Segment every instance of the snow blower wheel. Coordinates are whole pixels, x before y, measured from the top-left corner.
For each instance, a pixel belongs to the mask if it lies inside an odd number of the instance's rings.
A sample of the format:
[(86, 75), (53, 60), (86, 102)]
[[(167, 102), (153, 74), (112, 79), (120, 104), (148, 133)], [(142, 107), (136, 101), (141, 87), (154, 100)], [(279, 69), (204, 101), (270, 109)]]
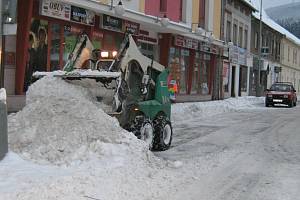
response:
[(154, 150), (163, 151), (169, 149), (171, 145), (173, 132), (172, 128), (171, 123), (165, 116), (159, 116), (155, 121), (155, 137), (154, 146)]
[(140, 139), (146, 142), (146, 143), (149, 147), (150, 150), (152, 150), (154, 141), (154, 131), (152, 123), (149, 121), (145, 121), (142, 126), (140, 130), (141, 137)]

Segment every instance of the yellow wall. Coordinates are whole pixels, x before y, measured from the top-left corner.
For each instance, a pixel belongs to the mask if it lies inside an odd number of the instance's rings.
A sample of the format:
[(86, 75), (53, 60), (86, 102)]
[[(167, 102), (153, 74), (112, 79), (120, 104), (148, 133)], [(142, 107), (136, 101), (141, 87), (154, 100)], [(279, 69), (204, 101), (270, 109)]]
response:
[[(192, 17), (192, 23), (197, 23), (199, 22), (199, 0), (193, 0), (193, 4)], [(195, 24), (193, 26), (193, 30), (196, 30), (194, 29), (198, 26)]]
[(214, 0), (214, 18), (213, 33), (215, 37), (215, 38), (220, 39), (221, 23), (221, 0)]
[(139, 11), (143, 13), (145, 13), (145, 0), (139, 0)]

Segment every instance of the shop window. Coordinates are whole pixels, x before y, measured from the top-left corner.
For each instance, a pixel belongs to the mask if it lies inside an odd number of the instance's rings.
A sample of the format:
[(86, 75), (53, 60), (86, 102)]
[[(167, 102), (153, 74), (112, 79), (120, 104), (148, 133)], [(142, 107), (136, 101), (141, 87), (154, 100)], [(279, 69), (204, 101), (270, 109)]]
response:
[(169, 67), (171, 71), (171, 78), (176, 81), (179, 86), (179, 93), (182, 94), (187, 94), (188, 75), (189, 69), (189, 50), (177, 48), (172, 47), (171, 49), (170, 47), (169, 60)]
[(24, 90), (25, 91), (26, 91), (30, 83), (31, 79), (33, 73), (37, 71), (47, 71), (47, 67), (48, 47), (47, 41), (48, 35), (48, 22), (43, 20), (36, 19), (32, 19), (31, 26), (29, 33), (28, 44), (28, 59), (26, 63), (25, 71)]
[(142, 54), (150, 58), (151, 59), (153, 58), (154, 60), (154, 46), (153, 44), (145, 43), (140, 43), (140, 50)]
[(51, 34), (52, 32), (51, 38), (50, 55), (50, 69), (51, 71), (60, 69), (63, 66), (60, 66), (60, 45), (61, 41), (60, 32), (61, 31), (60, 28), (61, 28), (59, 24), (51, 24)]
[(248, 72), (248, 68), (243, 66), (241, 66), (240, 71), (240, 91), (243, 92), (247, 92), (247, 86)]
[(208, 95), (209, 93), (209, 68), (210, 56), (206, 54), (197, 52), (195, 56), (195, 61), (193, 77), (192, 84), (192, 93), (195, 94)]
[(16, 23), (17, 19), (17, 0), (2, 0), (2, 9), (3, 23), (5, 24)]
[(34, 71), (47, 71), (47, 65), (48, 45), (48, 22), (44, 20), (34, 19), (32, 21), (30, 33), (29, 44), (29, 49), (30, 47), (34, 51), (30, 57), (30, 63), (34, 66), (32, 66)]
[(229, 83), (230, 79), (229, 72), (230, 64), (226, 62), (224, 62), (223, 65), (223, 74), (222, 72), (223, 82), (224, 92), (227, 93), (229, 92)]
[(64, 25), (64, 34), (63, 51), (63, 65), (65, 65), (68, 59), (70, 53), (72, 53), (72, 52), (75, 47), (77, 40), (79, 33), (80, 35), (81, 30), (78, 28), (72, 26), (66, 25)]

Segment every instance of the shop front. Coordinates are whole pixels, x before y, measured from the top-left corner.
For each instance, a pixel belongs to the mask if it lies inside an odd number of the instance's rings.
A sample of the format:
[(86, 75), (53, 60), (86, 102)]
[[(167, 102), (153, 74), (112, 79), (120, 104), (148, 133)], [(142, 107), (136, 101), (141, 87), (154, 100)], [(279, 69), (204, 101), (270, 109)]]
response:
[[(88, 35), (93, 45), (93, 47), (102, 51), (113, 52), (117, 51), (123, 39), (125, 32), (129, 32), (136, 37), (139, 35), (140, 24), (126, 20), (117, 17), (94, 12), (80, 7), (54, 0), (32, 0), (32, 13), (27, 20), (20, 20), (19, 26), (17, 34), (17, 54), (24, 58), (17, 63), (16, 78), (16, 94), (22, 94), (27, 90), (31, 76), (34, 71), (50, 71), (63, 69), (71, 52), (73, 51), (79, 35), (84, 33)], [(24, 8), (28, 7), (24, 1), (19, 1), (20, 7)], [(28, 11), (20, 10), (20, 16), (28, 14)]]
[(160, 61), (163, 65), (167, 66), (170, 70), (170, 80), (177, 83), (177, 89), (178, 87), (176, 101), (179, 102), (184, 101), (188, 101), (211, 100), (213, 81), (215, 74), (217, 48), (207, 42), (200, 41), (196, 39), (190, 38), (185, 36), (168, 34), (162, 34), (160, 42)]
[(230, 89), (231, 97), (246, 96), (250, 95), (250, 86), (252, 79), (250, 75), (251, 73), (252, 65), (249, 61), (253, 59), (252, 58), (247, 50), (236, 46), (231, 46), (229, 51), (230, 53)]

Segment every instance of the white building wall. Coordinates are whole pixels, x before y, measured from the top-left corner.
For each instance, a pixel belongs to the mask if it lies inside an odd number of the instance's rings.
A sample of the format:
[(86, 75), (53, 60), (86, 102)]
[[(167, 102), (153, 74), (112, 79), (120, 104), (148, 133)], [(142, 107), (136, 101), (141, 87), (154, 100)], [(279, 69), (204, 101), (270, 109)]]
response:
[(205, 29), (212, 32), (214, 27), (213, 28), (214, 22), (214, 1), (212, 0), (206, 0), (205, 4), (206, 6), (206, 10), (209, 11), (205, 13), (206, 17), (205, 15)]
[(193, 5), (193, 1), (191, 0), (183, 0), (182, 15), (182, 23), (184, 23), (190, 26), (191, 26), (192, 22), (192, 15)]
[[(122, 2), (125, 8), (128, 9), (136, 11), (140, 11), (139, 10), (140, 1), (138, 0), (123, 0)], [(118, 0), (114, 0), (114, 4), (116, 5), (119, 1)]]

